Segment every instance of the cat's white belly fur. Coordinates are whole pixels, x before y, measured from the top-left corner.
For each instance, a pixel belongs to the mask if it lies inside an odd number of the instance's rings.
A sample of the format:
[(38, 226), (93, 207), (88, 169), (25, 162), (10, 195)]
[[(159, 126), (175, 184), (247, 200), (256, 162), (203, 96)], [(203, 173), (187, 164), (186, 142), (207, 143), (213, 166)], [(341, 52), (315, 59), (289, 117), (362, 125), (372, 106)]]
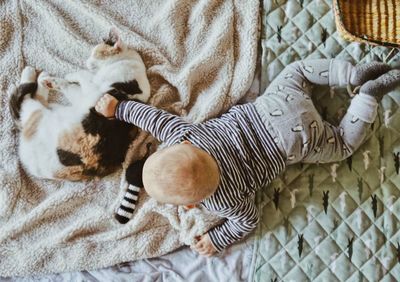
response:
[[(55, 111), (44, 111), (43, 116), (39, 124), (35, 133), (35, 138), (28, 139), (21, 135), (20, 138), (22, 138), (19, 148), (19, 153), (22, 163), (27, 171), (36, 177), (54, 179), (55, 173), (64, 167), (60, 162), (57, 152), (57, 148), (59, 144), (59, 137), (66, 131), (79, 125), (83, 117), (88, 111), (88, 109), (81, 109), (79, 113), (76, 108), (61, 106), (56, 106), (60, 108)], [(74, 115), (71, 115), (71, 111), (73, 111)]]

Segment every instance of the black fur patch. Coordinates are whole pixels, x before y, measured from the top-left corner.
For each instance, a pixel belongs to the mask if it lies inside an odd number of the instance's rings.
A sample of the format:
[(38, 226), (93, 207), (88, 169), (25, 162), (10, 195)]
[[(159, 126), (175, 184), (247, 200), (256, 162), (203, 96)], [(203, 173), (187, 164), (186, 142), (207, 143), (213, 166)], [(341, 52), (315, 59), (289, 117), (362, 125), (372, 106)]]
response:
[(70, 166), (81, 165), (83, 164), (81, 159), (79, 155), (62, 149), (57, 149), (57, 154), (62, 165), (63, 164), (65, 166)]
[(113, 88), (125, 94), (133, 95), (142, 93), (142, 91), (139, 86), (138, 82), (135, 79), (130, 81), (124, 82), (120, 82), (114, 83), (110, 86)]
[(20, 112), (22, 103), (26, 95), (31, 95), (31, 98), (34, 98), (37, 90), (38, 85), (35, 81), (31, 83), (25, 83), (20, 85), (15, 92), (11, 95), (9, 103), (10, 112), (14, 121), (18, 121), (20, 117)]
[[(84, 170), (84, 174), (90, 176), (102, 175), (111, 168), (118, 166), (124, 161), (126, 153), (131, 143), (138, 132), (137, 128), (130, 124), (115, 119), (113, 120), (108, 119), (98, 113), (93, 106), (90, 110), (89, 114), (83, 119), (82, 124), (84, 130), (86, 134), (99, 135), (100, 139), (94, 149), (95, 153), (100, 155), (99, 168), (96, 170), (92, 168)], [(111, 90), (107, 92), (119, 100), (126, 100), (130, 97), (126, 96), (140, 93), (141, 91), (136, 80), (114, 83)]]
[[(110, 120), (97, 113), (94, 108), (91, 108), (89, 113), (81, 123), (86, 134), (99, 135), (100, 139), (94, 148), (95, 153), (100, 155), (99, 170), (102, 170), (114, 167), (119, 165), (124, 161), (126, 153), (130, 144), (137, 133), (137, 128), (127, 123), (117, 120)], [(84, 173), (89, 176), (98, 174), (96, 171), (88, 170)]]
[(126, 179), (128, 183), (134, 186), (139, 187), (143, 187), (142, 176), (143, 167), (145, 162), (145, 160), (139, 160), (137, 161), (136, 161), (129, 166), (126, 171)]

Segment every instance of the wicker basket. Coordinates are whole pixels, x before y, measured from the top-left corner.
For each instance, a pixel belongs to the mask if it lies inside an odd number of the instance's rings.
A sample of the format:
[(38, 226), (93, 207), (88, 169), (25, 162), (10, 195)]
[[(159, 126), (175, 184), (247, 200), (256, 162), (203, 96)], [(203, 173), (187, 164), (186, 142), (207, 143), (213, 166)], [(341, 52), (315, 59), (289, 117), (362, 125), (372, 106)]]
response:
[(334, 7), (336, 23), (339, 33), (346, 39), (352, 41), (364, 42), (372, 44), (379, 45), (398, 47), (400, 46), (400, 0), (334, 0)]

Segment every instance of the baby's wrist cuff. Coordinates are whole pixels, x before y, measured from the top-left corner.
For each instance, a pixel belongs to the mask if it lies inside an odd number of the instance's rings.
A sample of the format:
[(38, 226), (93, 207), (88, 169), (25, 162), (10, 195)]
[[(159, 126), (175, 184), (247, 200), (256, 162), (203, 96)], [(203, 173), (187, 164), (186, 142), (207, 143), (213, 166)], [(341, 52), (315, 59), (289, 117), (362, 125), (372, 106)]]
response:
[(373, 123), (377, 115), (377, 111), (378, 105), (377, 100), (372, 96), (367, 94), (361, 93), (357, 95), (352, 99), (349, 109), (348, 107), (348, 112), (363, 121), (367, 123)]
[(350, 83), (351, 79), (352, 71), (354, 67), (350, 62), (342, 60), (334, 59), (332, 59), (330, 63), (329, 70), (329, 85), (332, 86), (346, 86)]

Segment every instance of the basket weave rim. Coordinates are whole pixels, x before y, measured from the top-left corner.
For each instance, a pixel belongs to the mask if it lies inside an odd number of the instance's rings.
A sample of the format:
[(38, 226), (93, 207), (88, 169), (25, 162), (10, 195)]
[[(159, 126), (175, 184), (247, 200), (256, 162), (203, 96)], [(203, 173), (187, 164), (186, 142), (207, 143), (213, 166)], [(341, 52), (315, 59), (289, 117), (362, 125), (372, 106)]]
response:
[(400, 43), (389, 42), (387, 41), (378, 40), (371, 38), (365, 38), (354, 33), (350, 31), (349, 30), (345, 25), (343, 19), (343, 13), (342, 13), (340, 0), (333, 0), (333, 7), (336, 12), (335, 14), (336, 18), (336, 23), (340, 28), (343, 33), (348, 36), (353, 38), (355, 40), (367, 43), (371, 43), (375, 45), (380, 45), (390, 47), (400, 47)]

